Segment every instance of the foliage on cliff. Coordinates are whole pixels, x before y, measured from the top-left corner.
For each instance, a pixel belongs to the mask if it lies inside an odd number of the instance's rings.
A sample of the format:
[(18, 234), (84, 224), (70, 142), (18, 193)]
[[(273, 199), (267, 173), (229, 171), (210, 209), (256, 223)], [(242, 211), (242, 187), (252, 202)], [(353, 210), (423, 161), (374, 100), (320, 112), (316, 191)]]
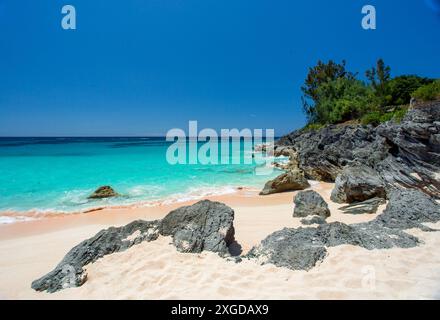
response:
[(433, 100), (440, 97), (440, 82), (414, 75), (405, 75), (391, 78), (391, 68), (380, 58), (374, 67), (365, 72), (367, 81), (363, 81), (357, 78), (357, 74), (347, 70), (345, 61), (338, 63), (331, 60), (327, 62), (318, 61), (317, 65), (310, 68), (304, 84), (301, 89), (303, 93), (302, 102), (303, 110), (307, 116), (309, 128), (330, 124), (334, 124), (354, 120), (358, 120), (365, 124), (371, 124), (375, 125), (393, 119), (399, 121), (404, 115), (412, 97), (424, 100)]

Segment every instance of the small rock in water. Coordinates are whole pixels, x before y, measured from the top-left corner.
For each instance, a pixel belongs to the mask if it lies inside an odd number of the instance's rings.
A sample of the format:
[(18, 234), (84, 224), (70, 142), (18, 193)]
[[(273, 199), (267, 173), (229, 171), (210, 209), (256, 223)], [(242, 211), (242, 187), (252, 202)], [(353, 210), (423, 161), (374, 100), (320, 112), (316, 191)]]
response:
[(304, 191), (297, 194), (294, 200), (295, 206), (294, 210), (293, 217), (305, 217), (315, 215), (313, 216), (318, 216), (326, 218), (330, 216), (330, 211), (327, 204), (323, 198), (315, 191), (310, 190), (308, 191)]
[(100, 199), (104, 198), (115, 197), (119, 196), (119, 195), (112, 187), (108, 186), (104, 186), (100, 187), (92, 194), (87, 198), (90, 199)]

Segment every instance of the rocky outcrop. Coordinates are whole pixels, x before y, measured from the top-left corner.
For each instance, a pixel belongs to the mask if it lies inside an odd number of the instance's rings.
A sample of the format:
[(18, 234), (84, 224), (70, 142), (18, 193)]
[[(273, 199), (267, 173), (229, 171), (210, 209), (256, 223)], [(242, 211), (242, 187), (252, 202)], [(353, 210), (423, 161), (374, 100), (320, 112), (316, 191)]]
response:
[(392, 121), (382, 124), (377, 127), (356, 125), (331, 125), (319, 130), (303, 131), (296, 131), (278, 140), (275, 152), (280, 148), (290, 147), (298, 154), (298, 165), (308, 179), (333, 182), (346, 166), (358, 164), (362, 164), (375, 170), (383, 180), (388, 192), (397, 187), (402, 188), (416, 188), (436, 198), (440, 198), (440, 145), (438, 137), (440, 133), (440, 101), (424, 105), (418, 105), (409, 111), (400, 123)]
[(396, 246), (405, 248), (417, 246), (418, 242), (416, 238), (399, 230), (389, 230), (381, 226), (363, 225), (348, 225), (337, 222), (332, 223), (323, 224), (316, 228), (283, 229), (272, 234), (262, 241), (259, 246), (252, 248), (246, 257), (256, 259), (263, 264), (270, 263), (280, 267), (285, 267), (295, 270), (309, 270), (326, 257), (327, 253), (327, 247), (331, 247), (346, 244), (354, 245), (363, 247), (367, 249), (378, 249), (391, 248)]
[(51, 272), (39, 279), (32, 282), (32, 289), (39, 291), (55, 292), (65, 288), (81, 286), (87, 280), (87, 275), (83, 268), (86, 265), (94, 262), (105, 255), (125, 250), (132, 246), (142, 242), (155, 240), (159, 235), (159, 221), (145, 222), (147, 221), (135, 221), (127, 225), (119, 228), (112, 227), (101, 231), (93, 237), (82, 242), (69, 251), (59, 264)]
[(418, 228), (429, 231), (430, 229), (424, 226), (423, 223), (434, 223), (440, 221), (440, 206), (436, 201), (419, 190), (415, 189), (409, 189), (407, 190), (395, 190), (391, 192), (389, 196), (390, 200), (384, 212), (376, 218), (377, 222), (390, 228), (399, 229), (403, 230), (413, 228)]
[(377, 172), (373, 169), (367, 166), (358, 163), (356, 166), (346, 166), (343, 170), (337, 177), (335, 182), (335, 186), (331, 194), (331, 200), (337, 203), (346, 203), (361, 202), (375, 197), (382, 198), (386, 198), (385, 184)]
[(297, 217), (318, 216), (326, 218), (330, 216), (330, 211), (328, 205), (325, 201), (317, 192), (310, 190), (300, 192), (295, 196), (294, 201), (295, 206), (294, 209), (293, 217)]
[(101, 186), (91, 194), (88, 198), (89, 199), (100, 199), (114, 197), (120, 196), (119, 195), (112, 187), (108, 186)]
[(362, 202), (356, 202), (346, 206), (339, 208), (344, 214), (350, 214), (354, 215), (363, 214), (373, 214), (377, 212), (379, 205), (383, 204), (387, 201), (385, 199), (376, 197), (376, 198), (369, 199)]
[(293, 170), (282, 174), (274, 179), (267, 182), (264, 187), (260, 194), (261, 195), (267, 195), (289, 191), (302, 190), (308, 188), (310, 186), (302, 171), (300, 170)]
[(152, 241), (157, 239), (159, 235), (172, 236), (174, 244), (179, 251), (197, 253), (204, 250), (218, 253), (222, 255), (227, 255), (229, 246), (234, 240), (234, 229), (233, 225), (234, 211), (224, 204), (205, 200), (190, 206), (179, 208), (169, 213), (163, 220), (151, 221), (135, 221), (125, 226), (117, 228), (113, 227), (101, 231), (93, 237), (82, 242), (69, 251), (55, 269), (39, 279), (32, 282), (32, 289), (39, 291), (55, 292), (62, 289), (80, 286), (86, 281), (87, 275), (84, 268), (87, 264), (92, 263), (106, 255), (125, 250), (144, 241)]
[(270, 235), (248, 253), (246, 257), (256, 259), (263, 264), (271, 263), (277, 266), (297, 269), (308, 270), (313, 267), (326, 256), (327, 252), (326, 248), (346, 244), (359, 246), (369, 250), (376, 249), (387, 249), (395, 247), (408, 248), (417, 246), (420, 242), (417, 238), (403, 231), (415, 227), (429, 231), (430, 229), (421, 223), (440, 221), (440, 205), (429, 196), (418, 190), (395, 190), (390, 195), (389, 203), (383, 213), (370, 222), (348, 225), (338, 222), (320, 225), (316, 228), (304, 228), (290, 229), (286, 228)]
[(165, 236), (172, 236), (174, 244), (179, 251), (184, 252), (198, 253), (205, 250), (223, 254), (227, 254), (229, 245), (234, 241), (234, 229), (233, 225), (234, 215), (234, 211), (229, 207), (221, 203), (204, 200), (193, 205), (179, 208), (171, 212), (162, 220), (160, 228), (160, 233)]

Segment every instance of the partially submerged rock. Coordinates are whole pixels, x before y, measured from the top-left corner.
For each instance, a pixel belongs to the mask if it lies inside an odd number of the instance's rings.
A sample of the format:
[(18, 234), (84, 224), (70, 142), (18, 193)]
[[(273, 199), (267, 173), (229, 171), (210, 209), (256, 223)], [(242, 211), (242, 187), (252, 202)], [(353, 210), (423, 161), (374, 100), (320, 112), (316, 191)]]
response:
[(274, 179), (267, 182), (264, 187), (260, 194), (261, 195), (267, 195), (289, 191), (303, 190), (311, 186), (310, 185), (305, 177), (303, 172), (299, 170), (293, 170), (282, 174)]
[(340, 208), (341, 211), (345, 214), (350, 214), (354, 215), (363, 214), (373, 214), (377, 212), (379, 205), (383, 204), (387, 201), (386, 200), (382, 198), (374, 197), (376, 198), (369, 199), (362, 202), (356, 202), (346, 206)]
[(375, 197), (382, 198), (386, 198), (386, 194), (385, 183), (374, 169), (364, 165), (358, 164), (359, 165), (345, 167), (341, 174), (338, 175), (335, 182), (335, 186), (331, 194), (332, 201), (339, 203), (346, 203), (361, 202)]
[(234, 229), (233, 225), (234, 215), (234, 211), (229, 207), (221, 203), (205, 200), (197, 203), (191, 206), (182, 207), (170, 212), (161, 222), (160, 233), (165, 236), (172, 236), (174, 244), (180, 252), (185, 252), (198, 253), (203, 251), (203, 250), (227, 254), (229, 245), (234, 241)]
[(65, 288), (81, 286), (87, 280), (87, 275), (83, 268), (87, 264), (92, 263), (106, 255), (125, 250), (144, 241), (152, 241), (157, 239), (159, 235), (172, 236), (174, 244), (179, 251), (197, 253), (204, 250), (216, 252), (225, 256), (228, 252), (228, 247), (234, 240), (234, 229), (233, 225), (234, 213), (232, 209), (221, 203), (205, 200), (190, 206), (179, 208), (169, 213), (163, 220), (151, 221), (135, 221), (125, 226), (117, 228), (113, 227), (102, 230), (93, 237), (82, 242), (69, 251), (55, 269), (39, 279), (32, 282), (32, 289), (39, 291), (55, 292)]
[(294, 210), (293, 217), (305, 217), (313, 215), (322, 217), (326, 218), (330, 216), (330, 211), (328, 205), (325, 201), (317, 192), (311, 190), (299, 192), (295, 197), (294, 202), (295, 205)]
[(108, 186), (101, 186), (91, 194), (88, 198), (89, 199), (100, 199), (114, 197), (120, 196), (119, 195), (112, 187)]

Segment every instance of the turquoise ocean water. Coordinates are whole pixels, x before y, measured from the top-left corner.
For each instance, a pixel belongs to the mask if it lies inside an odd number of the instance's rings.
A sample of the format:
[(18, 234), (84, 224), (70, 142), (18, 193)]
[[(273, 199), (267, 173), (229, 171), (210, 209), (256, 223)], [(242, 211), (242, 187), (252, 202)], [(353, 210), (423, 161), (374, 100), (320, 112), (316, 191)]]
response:
[[(262, 188), (265, 182), (280, 173), (275, 171), (267, 175), (256, 175), (257, 164), (243, 164), (209, 165), (170, 165), (166, 158), (166, 151), (171, 143), (162, 138), (0, 138), (0, 212), (10, 211), (19, 212), (35, 211), (44, 212), (75, 212), (108, 205), (147, 204), (165, 199), (180, 201), (210, 194), (222, 194), (235, 192), (237, 186)], [(88, 200), (87, 196), (101, 185), (110, 185), (123, 196), (117, 198), (98, 200)], [(250, 152), (242, 145), (238, 152), (231, 151), (229, 157), (241, 157)], [(10, 222), (9, 218), (2, 223)]]

